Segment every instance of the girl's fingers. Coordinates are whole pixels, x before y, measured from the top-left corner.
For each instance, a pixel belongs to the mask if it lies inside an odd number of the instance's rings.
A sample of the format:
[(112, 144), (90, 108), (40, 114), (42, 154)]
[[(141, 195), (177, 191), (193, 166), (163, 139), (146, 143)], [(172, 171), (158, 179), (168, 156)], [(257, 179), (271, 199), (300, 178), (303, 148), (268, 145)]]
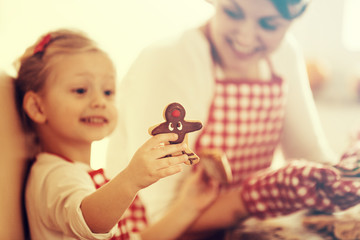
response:
[(188, 146), (184, 143), (179, 143), (181, 144), (170, 144), (155, 148), (154, 148), (151, 150), (155, 157), (160, 158), (162, 158), (168, 155), (172, 155), (173, 154), (178, 155), (182, 153), (182, 151), (185, 151), (187, 147)]
[(183, 155), (167, 157), (156, 160), (157, 169), (160, 170), (168, 168), (170, 168), (173, 166), (175, 166), (184, 163), (188, 160), (188, 156), (185, 154), (181, 154)]
[(171, 167), (163, 168), (158, 170), (158, 175), (161, 179), (162, 178), (173, 175), (182, 171), (182, 165), (176, 164), (178, 165), (169, 166)]
[(178, 137), (178, 135), (174, 133), (163, 133), (165, 134), (160, 134), (156, 135), (151, 138), (144, 144), (148, 149), (160, 147), (158, 146), (166, 144), (171, 141), (176, 141)]

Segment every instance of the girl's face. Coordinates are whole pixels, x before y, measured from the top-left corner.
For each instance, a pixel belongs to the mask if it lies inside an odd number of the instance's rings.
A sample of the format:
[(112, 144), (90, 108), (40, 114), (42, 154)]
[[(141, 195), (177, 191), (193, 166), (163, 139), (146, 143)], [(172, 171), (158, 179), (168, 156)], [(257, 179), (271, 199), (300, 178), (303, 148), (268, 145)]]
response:
[(75, 142), (84, 142), (89, 143), (96, 140), (99, 140), (109, 135), (115, 129), (117, 118), (117, 113), (114, 102), (115, 94), (115, 71), (112, 62), (105, 54), (98, 52), (81, 53), (61, 56), (55, 59), (48, 78), (41, 95), (42, 101), (42, 110), (46, 118), (44, 129), (47, 133), (46, 134), (61, 141), (70, 143)]
[(262, 58), (276, 49), (279, 45), (290, 25), (290, 21), (284, 19), (269, 0), (214, 0), (215, 13), (213, 17), (210, 21), (210, 33), (212, 38), (218, 55), (224, 67), (230, 67), (245, 64), (250, 64), (255, 62)]

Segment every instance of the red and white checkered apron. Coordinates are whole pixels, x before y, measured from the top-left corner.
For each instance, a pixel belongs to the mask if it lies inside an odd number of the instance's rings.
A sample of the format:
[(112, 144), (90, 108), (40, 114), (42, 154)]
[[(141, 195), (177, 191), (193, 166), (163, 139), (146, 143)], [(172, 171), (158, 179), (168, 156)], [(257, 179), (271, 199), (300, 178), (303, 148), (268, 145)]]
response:
[(274, 75), (271, 81), (251, 80), (215, 80), (215, 90), (207, 121), (195, 144), (195, 150), (199, 150), (202, 148), (215, 148), (222, 149), (226, 154), (231, 166), (233, 177), (232, 187), (239, 186), (242, 180), (257, 171), (269, 167), (272, 161), (274, 152), (279, 142), (283, 124), (286, 86), (281, 78)]
[[(141, 231), (147, 226), (147, 222), (145, 208), (138, 196), (136, 196), (134, 200), (130, 206), (125, 212), (121, 219), (118, 223), (118, 230), (115, 235), (110, 240), (127, 240), (130, 238), (129, 233), (136, 233)], [(97, 190), (99, 188), (109, 181), (105, 176), (103, 169), (99, 169), (92, 171), (88, 172), (93, 181)]]

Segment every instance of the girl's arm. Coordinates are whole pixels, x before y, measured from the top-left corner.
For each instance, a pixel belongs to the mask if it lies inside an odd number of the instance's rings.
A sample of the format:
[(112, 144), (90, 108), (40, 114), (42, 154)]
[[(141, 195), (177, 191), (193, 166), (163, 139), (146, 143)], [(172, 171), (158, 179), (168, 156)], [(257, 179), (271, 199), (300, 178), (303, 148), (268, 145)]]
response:
[(114, 227), (125, 211), (130, 205), (139, 190), (132, 182), (128, 172), (124, 170), (115, 177), (115, 178), (92, 194), (84, 198), (81, 204), (81, 210), (84, 218), (88, 226), (93, 233), (105, 233), (110, 231), (110, 229)]
[(160, 179), (177, 173), (182, 170), (180, 164), (183, 164), (188, 158), (186, 154), (181, 155), (174, 157), (162, 157), (164, 156), (183, 151), (187, 148), (185, 144), (160, 145), (177, 139), (177, 134), (160, 134), (151, 138), (136, 152), (129, 165), (109, 182), (90, 195), (84, 198), (81, 204), (81, 210), (88, 227), (95, 233), (105, 233), (115, 226), (131, 203), (139, 190), (146, 187)]

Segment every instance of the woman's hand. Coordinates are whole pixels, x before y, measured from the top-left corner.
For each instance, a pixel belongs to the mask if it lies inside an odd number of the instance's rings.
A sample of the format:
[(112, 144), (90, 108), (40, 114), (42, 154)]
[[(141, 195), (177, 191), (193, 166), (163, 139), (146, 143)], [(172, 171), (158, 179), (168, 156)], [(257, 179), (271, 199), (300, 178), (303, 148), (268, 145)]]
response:
[(140, 147), (134, 155), (131, 161), (125, 170), (132, 179), (137, 187), (140, 189), (144, 188), (154, 183), (160, 179), (177, 173), (183, 170), (181, 164), (188, 160), (188, 156), (182, 153), (186, 148), (186, 143), (174, 144), (169, 144), (170, 141), (175, 141), (177, 138), (177, 134), (168, 133), (166, 134), (159, 134), (151, 138)]
[(242, 197), (249, 214), (261, 218), (289, 214), (301, 209), (314, 209), (322, 211), (331, 211), (333, 206), (330, 200), (323, 192), (318, 190), (325, 184), (330, 184), (336, 181), (339, 177), (338, 172), (334, 168), (311, 162), (300, 160), (296, 160), (289, 163), (285, 166), (277, 170), (265, 170), (245, 180), (242, 186)]
[(327, 198), (329, 198), (331, 202), (334, 207), (334, 211), (338, 211), (347, 209), (356, 205), (360, 203), (360, 181), (355, 179), (347, 178), (340, 178), (340, 179), (333, 183), (329, 185), (325, 185), (323, 190), (325, 193)]
[(201, 212), (207, 208), (216, 198), (218, 191), (218, 183), (205, 178), (204, 172), (201, 170), (188, 176), (182, 184), (179, 193), (171, 206), (163, 217), (140, 233), (143, 240), (162, 239), (178, 239), (183, 234), (190, 228), (191, 228), (195, 220), (200, 216)]
[(341, 171), (342, 175), (350, 177), (359, 177), (360, 175), (360, 139), (358, 139), (351, 143), (351, 144), (342, 155), (339, 162), (334, 166)]
[(182, 202), (185, 208), (196, 213), (200, 213), (213, 203), (218, 195), (219, 191), (219, 183), (215, 180), (211, 179), (206, 175), (202, 166), (197, 164), (198, 169), (194, 172), (190, 174), (188, 178), (182, 183), (181, 189), (177, 198), (177, 201)]
[(356, 204), (360, 203), (360, 182), (359, 178), (360, 174), (360, 132), (357, 132), (356, 137), (346, 151), (342, 155), (338, 164), (334, 165), (340, 172), (342, 176), (338, 181), (330, 185), (324, 187), (327, 195), (338, 207), (340, 210), (344, 210), (355, 205)]
[(255, 175), (244, 181), (241, 195), (250, 215), (256, 216), (261, 218), (288, 214), (301, 209), (309, 209), (326, 212), (332, 212), (345, 209), (360, 202), (360, 184), (354, 183), (355, 182), (342, 179), (338, 170), (332, 167), (317, 163), (310, 162), (302, 160), (296, 160), (275, 171), (271, 171), (267, 170)]

